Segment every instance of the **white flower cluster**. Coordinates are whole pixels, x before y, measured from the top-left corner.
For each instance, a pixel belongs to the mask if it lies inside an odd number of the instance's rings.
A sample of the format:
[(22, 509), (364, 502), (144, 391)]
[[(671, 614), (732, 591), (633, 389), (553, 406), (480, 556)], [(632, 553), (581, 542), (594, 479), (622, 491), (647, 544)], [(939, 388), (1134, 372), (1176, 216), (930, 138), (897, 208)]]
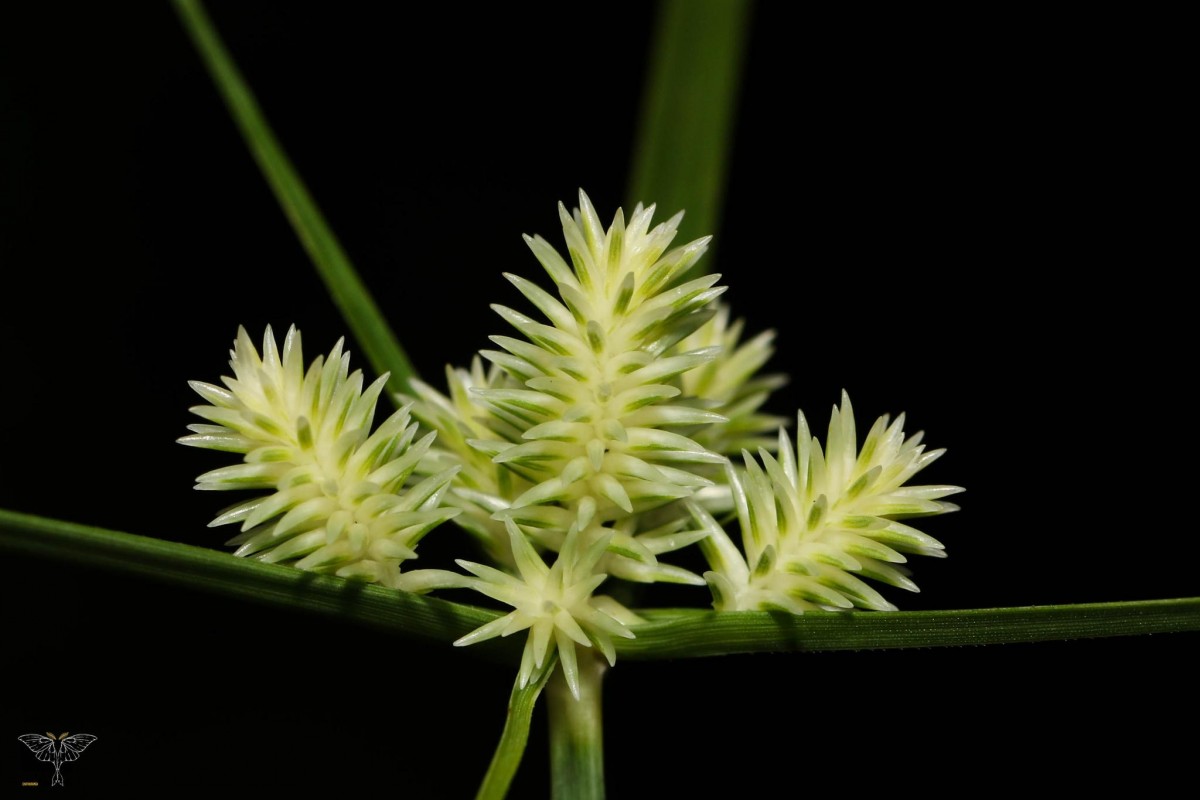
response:
[(430, 529), (460, 513), (439, 503), (458, 467), (451, 467), (406, 488), (405, 484), (436, 435), (431, 432), (414, 443), (417, 427), (406, 406), (395, 412), (373, 434), (369, 430), (386, 375), (364, 390), (361, 371), (349, 372), (349, 357), (339, 341), (327, 358), (318, 358), (305, 371), (299, 332), (293, 327), (286, 336), (281, 354), (268, 326), (261, 357), (244, 329), (240, 329), (229, 362), (235, 376), (222, 378), (223, 387), (192, 381), (192, 388), (211, 404), (190, 409), (210, 423), (189, 425), (192, 434), (179, 440), (183, 444), (244, 454), (243, 463), (214, 470), (198, 477), (198, 490), (269, 490), (222, 512), (211, 525), (241, 523), (241, 534), (229, 542), (238, 545), (238, 555), (402, 587), (400, 563), (415, 557), (414, 546)]
[[(770, 331), (742, 343), (742, 326), (717, 302), (719, 276), (687, 277), (707, 246), (707, 238), (670, 249), (681, 216), (651, 227), (654, 208), (636, 207), (628, 222), (620, 210), (606, 229), (582, 191), (575, 212), (558, 207), (570, 263), (540, 236), (525, 239), (553, 283), (554, 294), (523, 278), (506, 276), (542, 316), (543, 322), (502, 305), (493, 308), (519, 335), (491, 337), (498, 349), (483, 350), (468, 369), (447, 369), (448, 396), (414, 379), (412, 396), (372, 434), (369, 428), (386, 376), (365, 388), (340, 346), (304, 370), (298, 332), (290, 330), (280, 353), (268, 327), (261, 356), (240, 330), (224, 386), (192, 384), (210, 404), (192, 409), (208, 423), (193, 425), (185, 444), (243, 453), (244, 463), (203, 474), (196, 488), (268, 490), (222, 513), (212, 524), (241, 523), (237, 554), (373, 581), (409, 591), (470, 587), (514, 608), (459, 640), (460, 645), (529, 630), (518, 683), (534, 680), (556, 650), (568, 684), (578, 697), (578, 648), (594, 648), (614, 663), (614, 637), (632, 637), (640, 617), (597, 589), (611, 576), (637, 582), (708, 583), (719, 610), (893, 609), (865, 578), (916, 591), (901, 565), (908, 554), (943, 555), (941, 543), (899, 520), (954, 510), (943, 498), (959, 487), (903, 485), (942, 451), (925, 452), (918, 435), (905, 439), (902, 420), (879, 419), (859, 450), (849, 399), (834, 411), (824, 452), (800, 414), (794, 448), (777, 418), (760, 410), (782, 376), (757, 374), (773, 355)], [(436, 570), (401, 571), (423, 535), (451, 517), (481, 543), (494, 565), (458, 560), (469, 575)], [(698, 542), (711, 568), (703, 577), (659, 558)], [(737, 517), (742, 544), (739, 549), (717, 518)], [(744, 470), (729, 462), (740, 451)]]
[(803, 413), (798, 415), (795, 450), (781, 430), (777, 457), (760, 448), (757, 461), (748, 453), (744, 454), (745, 472), (730, 471), (743, 547), (740, 551), (708, 512), (694, 504), (693, 512), (710, 535), (701, 544), (713, 569), (706, 576), (718, 610), (781, 610), (799, 614), (812, 609), (849, 609), (896, 610), (894, 606), (860, 578), (864, 577), (914, 592), (918, 589), (904, 571), (905, 554), (944, 557), (944, 545), (900, 519), (946, 513), (958, 507), (940, 499), (963, 490), (949, 485), (904, 486), (915, 474), (944, 453), (940, 450), (925, 452), (921, 433), (905, 439), (903, 415), (891, 424), (886, 416), (877, 420), (858, 451), (853, 411), (848, 397), (843, 393), (841, 408), (833, 408), (825, 452), (810, 431)]

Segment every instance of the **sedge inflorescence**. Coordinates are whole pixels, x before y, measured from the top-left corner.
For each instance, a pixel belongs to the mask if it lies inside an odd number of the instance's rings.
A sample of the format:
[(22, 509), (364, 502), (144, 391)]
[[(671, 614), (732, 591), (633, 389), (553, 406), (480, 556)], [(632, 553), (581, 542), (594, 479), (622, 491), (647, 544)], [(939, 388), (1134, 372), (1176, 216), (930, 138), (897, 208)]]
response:
[[(521, 577), (516, 586), (509, 574), (462, 562), (478, 579), (477, 590), (517, 607), (515, 613), (460, 640), (462, 644), (530, 628), (520, 679), (524, 683), (545, 660), (549, 642), (556, 647), (569, 684), (574, 689), (575, 647), (596, 645), (611, 662), (615, 656), (609, 637), (628, 633), (620, 620), (637, 618), (610, 597), (596, 598), (592, 593), (610, 575), (641, 582), (666, 581), (703, 585), (703, 579), (658, 557), (699, 540), (706, 533), (692, 529), (686, 509), (650, 515), (715, 483), (697, 467), (719, 467), (726, 460), (681, 430), (728, 422), (728, 418), (683, 394), (679, 376), (719, 357), (719, 346), (688, 348), (680, 345), (714, 316), (718, 275), (681, 279), (707, 247), (707, 238), (669, 249), (680, 217), (652, 226), (653, 208), (636, 207), (627, 223), (620, 210), (606, 229), (584, 194), (575, 213), (559, 208), (570, 264), (540, 236), (525, 240), (555, 286), (557, 297), (520, 276), (506, 276), (545, 319), (544, 323), (503, 305), (493, 308), (520, 335), (492, 337), (500, 349), (481, 353), (495, 368), (486, 378), (476, 371), (467, 410), (477, 427), (473, 436), (459, 434), (457, 441), (484, 457), (466, 456), (483, 474), (465, 494), (463, 508), (485, 512), (476, 529), (494, 538), (502, 522), (506, 542), (493, 542), (492, 549), (509, 553)], [(420, 387), (433, 408), (415, 412), (429, 421), (452, 406)], [(532, 546), (557, 554), (552, 567), (546, 567)], [(442, 451), (439, 467), (455, 461), (454, 452)], [(458, 420), (443, 422), (451, 442)]]
[(240, 524), (241, 533), (229, 542), (238, 545), (236, 555), (402, 587), (400, 563), (415, 557), (415, 545), (430, 530), (459, 512), (439, 503), (457, 468), (452, 467), (410, 485), (405, 485), (435, 436), (431, 432), (415, 440), (419, 428), (405, 407), (398, 409), (372, 434), (370, 427), (386, 375), (364, 389), (361, 371), (349, 372), (349, 357), (339, 340), (328, 357), (319, 357), (305, 370), (299, 331), (290, 328), (280, 351), (268, 326), (260, 355), (246, 331), (241, 328), (230, 355), (233, 376), (222, 378), (223, 386), (193, 381), (190, 386), (209, 403), (190, 410), (209, 422), (188, 426), (193, 433), (178, 440), (183, 444), (244, 454), (243, 463), (213, 470), (198, 477), (196, 489), (268, 491), (224, 510), (210, 525)]
[(795, 449), (784, 431), (779, 432), (777, 456), (760, 447), (757, 458), (743, 452), (744, 470), (729, 470), (743, 546), (740, 550), (707, 511), (696, 505), (692, 509), (710, 535), (701, 544), (713, 569), (706, 576), (718, 610), (781, 610), (797, 614), (816, 609), (896, 610), (894, 606), (861, 578), (867, 578), (913, 592), (918, 590), (902, 565), (907, 555), (945, 556), (940, 541), (899, 520), (946, 513), (958, 507), (940, 499), (963, 490), (949, 485), (905, 485), (910, 478), (944, 453), (943, 449), (925, 452), (921, 433), (905, 438), (903, 414), (892, 423), (886, 415), (876, 420), (859, 451), (850, 398), (843, 391), (842, 404), (832, 410), (825, 450), (811, 433), (804, 414), (798, 414)]
[[(915, 591), (902, 565), (908, 554), (942, 555), (942, 544), (900, 520), (954, 510), (940, 498), (961, 490), (952, 486), (905, 486), (909, 479), (940, 454), (903, 435), (903, 420), (876, 422), (859, 450), (849, 398), (835, 409), (824, 450), (799, 415), (794, 447), (779, 418), (761, 410), (783, 376), (759, 374), (774, 353), (771, 331), (742, 341), (742, 322), (731, 320), (717, 275), (689, 276), (707, 246), (707, 238), (672, 247), (680, 215), (653, 225), (654, 207), (637, 206), (627, 220), (620, 210), (606, 227), (583, 192), (574, 211), (558, 206), (567, 258), (540, 236), (524, 238), (552, 284), (552, 291), (516, 275), (505, 275), (537, 312), (493, 306), (515, 335), (497, 335), (467, 369), (448, 368), (446, 394), (418, 379), (375, 433), (369, 431), (384, 378), (365, 388), (339, 345), (305, 370), (297, 331), (289, 331), (280, 352), (268, 328), (261, 355), (243, 330), (238, 335), (225, 385), (192, 384), (209, 404), (192, 410), (205, 419), (183, 443), (244, 454), (243, 463), (202, 474), (196, 488), (266, 491), (223, 512), (212, 524), (240, 523), (237, 554), (411, 590), (473, 588), (512, 609), (457, 641), (461, 645), (528, 631), (518, 681), (523, 687), (557, 657), (568, 685), (578, 697), (578, 649), (594, 649), (614, 663), (616, 639), (634, 637), (640, 616), (598, 589), (610, 580), (709, 585), (718, 610), (892, 609), (863, 578)], [(473, 536), (490, 563), (458, 559), (462, 572), (401, 569), (425, 533), (449, 519)], [(702, 576), (670, 560), (671, 554), (698, 543), (710, 569)]]

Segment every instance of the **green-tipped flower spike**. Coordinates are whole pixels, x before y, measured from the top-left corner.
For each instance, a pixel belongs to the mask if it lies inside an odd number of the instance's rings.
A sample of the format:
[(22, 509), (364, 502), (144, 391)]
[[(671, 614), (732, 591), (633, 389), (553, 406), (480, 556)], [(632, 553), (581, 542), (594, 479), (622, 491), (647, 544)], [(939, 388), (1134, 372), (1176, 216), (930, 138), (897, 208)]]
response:
[(405, 483), (436, 434), (430, 434), (413, 443), (417, 428), (405, 407), (396, 412), (372, 434), (369, 429), (386, 374), (364, 390), (361, 371), (349, 372), (349, 357), (339, 340), (327, 358), (318, 357), (305, 372), (299, 331), (290, 328), (280, 353), (270, 327), (266, 328), (261, 358), (245, 330), (241, 328), (230, 357), (234, 378), (222, 377), (225, 388), (193, 381), (191, 387), (212, 405), (194, 406), (191, 411), (212, 423), (189, 425), (193, 434), (179, 439), (183, 444), (245, 454), (242, 464), (213, 470), (198, 477), (197, 488), (207, 490), (247, 489), (272, 491), (225, 510), (210, 525), (241, 523), (242, 532), (229, 543), (239, 545), (237, 555), (401, 587), (400, 563), (415, 556), (414, 547), (429, 530), (460, 512), (439, 506), (439, 501), (458, 468), (450, 468), (406, 488)]
[(852, 407), (844, 392), (841, 407), (833, 409), (825, 453), (810, 432), (803, 413), (798, 415), (795, 452), (782, 429), (779, 434), (778, 459), (762, 448), (757, 461), (744, 452), (745, 472), (730, 475), (744, 550), (744, 557), (713, 518), (697, 503), (691, 504), (693, 514), (710, 535), (700, 543), (713, 569), (706, 574), (718, 610), (782, 610), (797, 614), (810, 609), (850, 609), (895, 610), (894, 606), (863, 581), (863, 577), (915, 592), (917, 588), (900, 565), (906, 561), (905, 553), (944, 557), (943, 545), (928, 535), (899, 521), (903, 518), (941, 514), (958, 508), (939, 499), (963, 490), (951, 485), (904, 486), (906, 482), (945, 451), (924, 452), (920, 433), (905, 439), (902, 416), (890, 424), (886, 415), (874, 424), (858, 453)]
[(454, 643), (457, 647), (529, 629), (518, 678), (522, 689), (556, 647), (569, 688), (575, 697), (579, 698), (578, 671), (575, 646), (598, 647), (611, 665), (616, 663), (612, 637), (635, 638), (627, 626), (640, 620), (611, 597), (594, 597), (593, 592), (608, 576), (594, 571), (609, 542), (605, 534), (588, 541), (578, 526), (571, 526), (554, 566), (548, 567), (511, 518), (506, 522), (519, 578), (481, 564), (463, 560), (456, 562), (479, 579), (471, 585), (478, 591), (515, 608), (505, 616), (484, 625)]
[(677, 346), (687, 351), (719, 346), (720, 354), (714, 360), (682, 375), (681, 385), (684, 395), (697, 398), (704, 407), (724, 417), (726, 421), (698, 427), (690, 435), (698, 442), (713, 451), (732, 456), (744, 450), (756, 451), (760, 446), (772, 451), (775, 447), (775, 432), (786, 422), (784, 418), (759, 412), (771, 393), (786, 383), (786, 376), (779, 374), (757, 375), (773, 354), (774, 331), (766, 331), (742, 343), (743, 320), (730, 323), (729, 306), (719, 304), (716, 316)]
[[(715, 415), (709, 424), (677, 428), (675, 432), (688, 436), (709, 450), (728, 456), (761, 448), (774, 452), (777, 430), (787, 422), (784, 418), (762, 413), (760, 409), (773, 391), (788, 382), (786, 376), (779, 374), (758, 375), (759, 371), (773, 354), (774, 331), (766, 331), (745, 342), (741, 341), (743, 320), (730, 323), (729, 307), (719, 303), (716, 315), (672, 350), (685, 351), (719, 348), (717, 358), (683, 374), (677, 379), (687, 403)], [(720, 517), (733, 512), (732, 493), (726, 479), (725, 465), (693, 465), (695, 473), (714, 481), (714, 485), (698, 490), (690, 499), (701, 503), (710, 513)], [(652, 512), (654, 519), (640, 522), (655, 528), (670, 518), (683, 521), (691, 518), (682, 500)]]
[[(612, 520), (688, 496), (712, 482), (690, 471), (696, 464), (722, 464), (726, 459), (670, 428), (713, 423), (724, 418), (676, 400), (681, 394), (676, 378), (716, 357), (716, 347), (668, 355), (668, 351), (713, 316), (712, 302), (724, 289), (714, 287), (719, 275), (676, 284), (707, 247), (707, 238), (667, 252), (680, 218), (649, 228), (654, 208), (637, 207), (627, 224), (620, 210), (606, 231), (586, 195), (580, 192), (580, 206), (572, 217), (560, 203), (560, 214), (572, 267), (540, 236), (525, 239), (555, 283), (561, 300), (522, 278), (508, 277), (548, 320), (547, 325), (503, 306), (495, 309), (525, 338), (492, 337), (504, 351), (482, 353), (524, 386), (517, 389), (482, 389), (477, 393), (493, 410), (521, 431), (521, 444), (490, 437), (473, 443), (536, 485), (512, 500), (514, 519), (532, 526), (554, 525), (561, 534), (571, 525), (571, 515), (561, 518), (555, 511), (574, 508), (585, 498), (595, 498), (598, 521)], [(515, 510), (545, 507), (552, 512), (545, 521)]]
[(413, 396), (401, 398), (412, 403), (412, 414), (424, 427), (437, 433), (437, 437), (417, 467), (417, 475), (433, 475), (452, 467), (460, 467), (444, 499), (445, 504), (463, 511), (455, 523), (476, 536), (497, 563), (513, 565), (508, 535), (503, 522), (494, 518), (496, 513), (509, 507), (513, 499), (533, 486), (520, 472), (492, 461), (497, 449), (471, 445), (497, 436), (505, 444), (521, 441), (521, 431), (509, 418), (482, 402), (475, 390), (520, 388), (520, 384), (494, 364), (486, 372), (477, 356), (469, 370), (446, 367), (448, 397), (418, 379), (411, 380)]

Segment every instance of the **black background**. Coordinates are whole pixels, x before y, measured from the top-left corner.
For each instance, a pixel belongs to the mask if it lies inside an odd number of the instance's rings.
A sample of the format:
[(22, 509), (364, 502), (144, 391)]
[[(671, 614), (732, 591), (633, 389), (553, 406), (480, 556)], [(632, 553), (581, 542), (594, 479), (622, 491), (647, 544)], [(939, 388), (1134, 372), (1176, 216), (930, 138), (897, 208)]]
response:
[[(1196, 257), (1183, 242), (1196, 136), (1170, 20), (1028, 16), (817, 16), (762, 2), (754, 16), (716, 265), (750, 331), (777, 330), (775, 368), (793, 376), (771, 408), (790, 417), (801, 406), (819, 429), (842, 387), (851, 393), (861, 424), (898, 411), (948, 454), (923, 477), (966, 486), (961, 513), (922, 526), (948, 544), (949, 560), (914, 564), (922, 594), (891, 598), (907, 610), (1194, 596), (1191, 447), (1195, 304), (1181, 274)], [(219, 548), (225, 536), (204, 527), (223, 500), (191, 491), (192, 479), (222, 459), (176, 445), (196, 401), (185, 381), (218, 379), (237, 325), (302, 328), (310, 359), (346, 332), (167, 4), (69, 4), (0, 13), (0, 343), (0, 507)], [(524, 304), (499, 273), (539, 274), (519, 235), (538, 232), (559, 243), (555, 204), (584, 187), (605, 218), (622, 202), (654, 5), (390, 8), (218, 2), (210, 11), (290, 154), (423, 376), (434, 382), (504, 328), (487, 303)], [(164, 796), (186, 787), (391, 791), (398, 797), (471, 796), (498, 736), (513, 670), (455, 650), (102, 572), (3, 554), (4, 759), (3, 795), (51, 774), (14, 740), (21, 732), (91, 732), (101, 738), (63, 772), (69, 792)], [(727, 779), (786, 795), (843, 782), (867, 791), (905, 784), (970, 792), (950, 772), (1001, 787), (1139, 779), (1143, 789), (1182, 774), (1181, 752), (1194, 737), (1167, 733), (1167, 721), (1195, 719), (1195, 633), (1134, 639), (933, 651), (772, 656), (619, 664), (606, 682), (606, 743), (611, 797), (707, 793)], [(513, 797), (547, 794), (546, 739), (540, 716)], [(452, 531), (423, 545), (423, 566), (460, 552)], [(702, 588), (673, 602), (707, 604)]]

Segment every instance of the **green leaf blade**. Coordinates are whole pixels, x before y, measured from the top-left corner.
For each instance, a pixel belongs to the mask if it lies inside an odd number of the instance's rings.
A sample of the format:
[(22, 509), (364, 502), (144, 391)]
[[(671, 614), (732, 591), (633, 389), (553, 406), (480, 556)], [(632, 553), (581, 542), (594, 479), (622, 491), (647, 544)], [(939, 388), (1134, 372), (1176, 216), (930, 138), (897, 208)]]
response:
[(638, 611), (649, 623), (632, 628), (637, 638), (617, 643), (619, 659), (645, 660), (761, 652), (803, 652), (944, 647), (1041, 642), (1200, 631), (1200, 597), (1159, 600), (936, 611), (840, 612), (809, 612), (799, 616), (780, 612), (720, 612), (691, 609)]
[[(439, 599), (384, 588), (376, 585), (260, 562), (209, 549), (0, 509), (0, 552), (13, 552), (40, 558), (67, 561), (275, 607), (299, 610), (391, 632), (448, 643), (499, 616), (498, 612)], [(515, 663), (519, 643), (505, 641), (481, 645), (481, 651)]]
[(629, 202), (657, 203), (660, 212), (670, 215), (681, 209), (686, 210), (676, 241), (685, 243), (718, 230), (743, 59), (752, 6), (750, 0), (666, 0), (661, 6), (658, 26), (652, 42), (650, 72), (646, 85), (631, 174)]
[[(762, 652), (795, 652), (942, 647), (1054, 641), (1200, 631), (1200, 597), (1189, 598), (1066, 605), (909, 612), (811, 612), (801, 615), (771, 612), (721, 612), (692, 609), (638, 611), (648, 622), (633, 628), (636, 638), (617, 641), (618, 660), (647, 660)], [(378, 629), (449, 643), (500, 616), (500, 612), (241, 558), (212, 550), (0, 509), (0, 551), (79, 563), (225, 596), (337, 618)], [(479, 651), (516, 664), (521, 642), (501, 638), (480, 644)]]
[(174, 0), (176, 11), (203, 60), (223, 100), (289, 221), (376, 374), (389, 373), (388, 387), (393, 392), (411, 392), (410, 379), (417, 377), (410, 361), (288, 157), (263, 114), (251, 89), (241, 74), (200, 2), (196, 0)]

